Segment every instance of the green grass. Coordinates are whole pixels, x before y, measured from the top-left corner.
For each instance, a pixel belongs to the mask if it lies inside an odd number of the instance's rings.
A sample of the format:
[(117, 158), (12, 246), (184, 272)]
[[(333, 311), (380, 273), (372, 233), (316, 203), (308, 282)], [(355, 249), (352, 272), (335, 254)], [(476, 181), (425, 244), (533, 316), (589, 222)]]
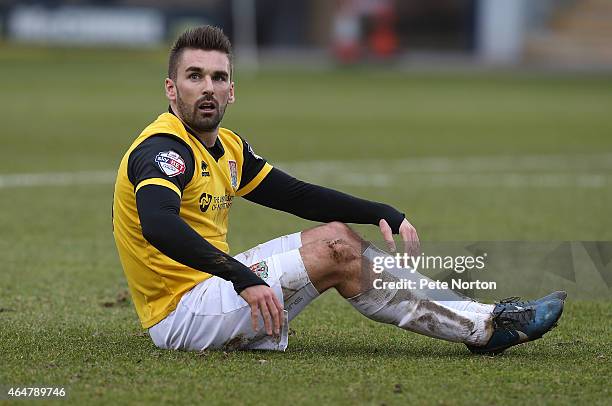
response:
[[(0, 277), (0, 385), (51, 385), (68, 387), (70, 402), (77, 404), (171, 402), (179, 403), (272, 404), (430, 404), (589, 403), (609, 404), (612, 349), (612, 306), (609, 295), (591, 300), (569, 300), (560, 326), (542, 340), (511, 350), (497, 358), (469, 356), (463, 346), (437, 341), (367, 321), (331, 291), (313, 303), (293, 324), (287, 353), (247, 352), (199, 354), (158, 350), (141, 330), (130, 301), (121, 299), (126, 286), (112, 240), (110, 216), (112, 184), (0, 188), (0, 248), (3, 258)], [(250, 140), (257, 152), (303, 178), (391, 204), (405, 211), (425, 240), (612, 240), (612, 162), (612, 109), (611, 76), (598, 76), (492, 73), (435, 74), (364, 70), (313, 72), (270, 70), (255, 76), (237, 76), (238, 103), (228, 112), (226, 125)], [(4, 155), (0, 163), (0, 174), (114, 170), (127, 146), (145, 124), (166, 107), (161, 87), (165, 55), (160, 52), (78, 51), (6, 48), (0, 49), (0, 104)], [(230, 238), (233, 253), (314, 224), (238, 201), (232, 211)], [(577, 178), (595, 176), (604, 181), (586, 188)], [(368, 238), (378, 239), (375, 227), (358, 226)], [(555, 183), (538, 184), (542, 176), (553, 176)], [(433, 165), (441, 157), (445, 165)]]

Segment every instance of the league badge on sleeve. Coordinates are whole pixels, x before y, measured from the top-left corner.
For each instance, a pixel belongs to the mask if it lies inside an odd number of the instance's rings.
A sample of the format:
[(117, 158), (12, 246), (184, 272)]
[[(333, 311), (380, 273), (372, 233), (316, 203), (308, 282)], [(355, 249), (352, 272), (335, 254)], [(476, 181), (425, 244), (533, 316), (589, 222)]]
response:
[(231, 180), (231, 184), (234, 189), (237, 189), (238, 185), (237, 162), (233, 160), (229, 160), (228, 162), (230, 173)]
[(186, 166), (184, 161), (181, 156), (177, 153), (173, 151), (167, 151), (165, 152), (161, 152), (156, 155), (155, 161), (163, 173), (170, 177), (173, 177), (185, 173)]

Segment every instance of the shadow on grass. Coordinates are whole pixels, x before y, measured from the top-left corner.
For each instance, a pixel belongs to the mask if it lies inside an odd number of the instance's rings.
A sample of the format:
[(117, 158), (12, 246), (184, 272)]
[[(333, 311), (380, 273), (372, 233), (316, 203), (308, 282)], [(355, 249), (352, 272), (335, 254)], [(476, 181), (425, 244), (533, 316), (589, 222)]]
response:
[[(463, 344), (445, 342), (412, 334), (355, 335), (347, 334), (337, 335), (319, 334), (314, 332), (302, 333), (297, 337), (291, 337), (286, 352), (259, 351), (255, 350), (227, 352), (220, 350), (207, 350), (205, 355), (211, 355), (213, 359), (233, 359), (237, 360), (255, 358), (301, 360), (324, 358), (346, 359), (371, 358), (390, 360), (401, 358), (453, 361), (466, 361), (472, 359), (544, 361), (580, 358), (598, 360), (604, 357), (608, 351), (595, 344), (578, 340), (543, 339), (533, 343), (527, 343), (510, 349), (503, 354), (494, 357), (471, 354)], [(82, 330), (70, 329), (65, 332), (60, 341), (47, 336), (48, 348), (70, 348), (72, 353), (78, 358), (78, 354), (103, 358), (153, 358), (170, 360), (187, 359), (195, 359), (204, 355), (194, 351), (161, 350), (154, 345), (147, 332), (133, 329), (122, 331), (115, 329)]]
[[(285, 353), (261, 350), (240, 350), (227, 352), (222, 350), (206, 350), (208, 354), (226, 358), (230, 358), (246, 356), (248, 358), (255, 357), (299, 359), (310, 359), (319, 357), (344, 359), (351, 358), (375, 357), (384, 360), (403, 358), (441, 360), (449, 361), (453, 360), (484, 359), (496, 360), (511, 359), (517, 361), (522, 359), (531, 361), (538, 360), (565, 359), (597, 352), (589, 346), (568, 346), (560, 349), (559, 344), (551, 340), (547, 344), (541, 341), (536, 344), (532, 343), (526, 343), (509, 349), (504, 353), (496, 356), (478, 355), (471, 354), (463, 344), (418, 338), (413, 342), (403, 340), (399, 341), (387, 340), (381, 343), (359, 341), (359, 339), (330, 337), (304, 340), (291, 340)], [(144, 353), (148, 352), (155, 357), (164, 357), (167, 353), (173, 356), (202, 356), (198, 352), (192, 351), (160, 350), (154, 345), (146, 333), (133, 333), (120, 337), (114, 336), (113, 345), (136, 352)]]
[(434, 342), (424, 344), (419, 342), (412, 343), (403, 341), (394, 342), (392, 341), (386, 341), (382, 343), (363, 342), (355, 340), (343, 340), (339, 341), (330, 337), (330, 339), (324, 339), (302, 343), (290, 343), (286, 354), (293, 355), (303, 356), (322, 355), (328, 357), (337, 357), (341, 358), (352, 357), (375, 357), (385, 359), (395, 359), (399, 357), (442, 359), (455, 358), (460, 359), (470, 355), (462, 344)]

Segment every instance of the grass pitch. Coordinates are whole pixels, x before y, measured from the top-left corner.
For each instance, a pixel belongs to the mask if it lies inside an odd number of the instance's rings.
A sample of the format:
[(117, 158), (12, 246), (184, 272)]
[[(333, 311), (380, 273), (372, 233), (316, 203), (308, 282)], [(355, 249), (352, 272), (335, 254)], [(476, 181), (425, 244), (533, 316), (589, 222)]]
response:
[[(463, 346), (437, 341), (367, 321), (333, 292), (326, 293), (292, 323), (288, 352), (208, 352), (201, 354), (158, 350), (140, 328), (129, 298), (111, 234), (112, 171), (137, 133), (166, 107), (162, 89), (165, 53), (2, 48), (0, 53), (3, 158), (0, 162), (1, 271), (0, 276), (0, 386), (64, 386), (70, 403), (115, 404), (158, 402), (221, 404), (433, 404), (584, 403), (609, 404), (612, 350), (612, 307), (609, 294), (589, 300), (569, 300), (559, 327), (540, 341), (511, 349), (502, 357), (473, 357)], [(612, 77), (529, 74), (433, 74), (366, 70), (319, 72), (272, 70), (253, 76), (237, 74), (237, 104), (229, 109), (225, 125), (249, 139), (259, 154), (301, 178), (388, 203), (406, 212), (424, 240), (612, 240), (612, 115)], [(233, 208), (229, 238), (234, 254), (271, 238), (314, 224), (237, 200)], [(101, 170), (101, 178), (92, 183), (68, 177), (65, 185), (55, 184), (64, 174)], [(357, 229), (371, 239), (378, 239), (376, 228), (361, 226)], [(23, 173), (44, 174), (24, 182)]]

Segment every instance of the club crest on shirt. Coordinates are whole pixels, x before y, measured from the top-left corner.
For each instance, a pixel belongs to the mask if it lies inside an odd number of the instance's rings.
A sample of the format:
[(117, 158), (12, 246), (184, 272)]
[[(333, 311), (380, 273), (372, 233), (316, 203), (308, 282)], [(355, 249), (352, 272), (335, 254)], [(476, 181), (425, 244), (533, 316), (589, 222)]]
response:
[(186, 166), (184, 161), (181, 156), (177, 153), (173, 151), (159, 152), (155, 158), (155, 161), (158, 165), (161, 171), (168, 176), (173, 177), (185, 173)]
[(263, 279), (267, 279), (269, 275), (268, 274), (268, 267), (266, 262), (265, 261), (261, 261), (261, 262), (254, 264), (249, 267), (254, 274)]
[(229, 160), (228, 162), (230, 174), (232, 188), (237, 189), (238, 185), (238, 179), (237, 181), (238, 176), (237, 171), (237, 166), (236, 161), (232, 160)]

